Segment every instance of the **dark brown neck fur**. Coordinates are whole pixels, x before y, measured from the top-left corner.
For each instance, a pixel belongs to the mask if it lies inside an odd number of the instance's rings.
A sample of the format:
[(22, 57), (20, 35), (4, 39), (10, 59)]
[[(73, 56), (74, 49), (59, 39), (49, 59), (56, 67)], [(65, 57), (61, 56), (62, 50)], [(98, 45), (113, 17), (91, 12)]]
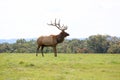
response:
[(64, 41), (64, 37), (61, 33), (57, 35), (57, 42), (60, 43)]

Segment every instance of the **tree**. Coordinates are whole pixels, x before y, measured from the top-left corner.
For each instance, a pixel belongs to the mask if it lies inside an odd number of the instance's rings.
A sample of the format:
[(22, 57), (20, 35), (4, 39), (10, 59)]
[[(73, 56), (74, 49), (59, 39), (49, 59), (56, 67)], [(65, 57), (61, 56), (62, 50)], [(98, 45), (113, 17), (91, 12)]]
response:
[(88, 46), (93, 52), (98, 53), (106, 53), (109, 47), (109, 41), (107, 39), (108, 35), (93, 35), (95, 36), (90, 36), (87, 41), (88, 45)]
[(110, 53), (120, 53), (120, 43), (118, 44), (111, 45), (107, 52)]
[(110, 53), (120, 53), (120, 38), (116, 37), (111, 37), (109, 38), (110, 44), (110, 46), (107, 52)]
[(0, 53), (7, 52), (9, 52), (10, 48), (9, 44), (7, 43), (2, 43), (4, 44), (0, 44)]

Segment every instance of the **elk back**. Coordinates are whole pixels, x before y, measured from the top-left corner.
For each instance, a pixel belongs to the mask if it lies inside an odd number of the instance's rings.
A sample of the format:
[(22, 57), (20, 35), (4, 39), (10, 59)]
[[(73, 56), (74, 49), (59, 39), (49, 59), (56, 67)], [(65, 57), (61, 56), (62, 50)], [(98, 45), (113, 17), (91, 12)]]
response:
[(49, 36), (42, 36), (37, 39), (37, 41), (38, 45), (51, 46), (58, 44), (57, 43), (56, 36), (51, 35)]

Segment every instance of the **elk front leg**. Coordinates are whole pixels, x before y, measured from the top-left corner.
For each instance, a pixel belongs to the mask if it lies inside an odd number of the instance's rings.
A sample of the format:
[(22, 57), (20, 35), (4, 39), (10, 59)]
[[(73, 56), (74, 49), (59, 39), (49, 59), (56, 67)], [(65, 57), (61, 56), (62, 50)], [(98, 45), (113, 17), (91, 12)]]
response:
[(42, 57), (44, 57), (43, 50), (44, 46), (41, 46), (41, 49)]
[(54, 51), (54, 56), (57, 57), (57, 53), (56, 46), (53, 47)]

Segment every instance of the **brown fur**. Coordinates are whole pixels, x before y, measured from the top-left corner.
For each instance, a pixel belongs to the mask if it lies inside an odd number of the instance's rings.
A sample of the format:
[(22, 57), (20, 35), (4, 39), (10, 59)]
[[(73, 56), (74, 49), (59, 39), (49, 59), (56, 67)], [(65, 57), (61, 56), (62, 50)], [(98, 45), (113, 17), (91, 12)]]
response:
[(65, 37), (69, 36), (70, 35), (63, 30), (60, 34), (56, 35), (44, 36), (39, 37), (37, 40), (38, 48), (37, 46), (36, 56), (38, 56), (38, 52), (40, 47), (41, 47), (41, 52), (43, 57), (44, 56), (43, 52), (43, 48), (46, 47), (50, 47), (48, 46), (53, 47), (54, 52), (54, 56), (57, 57), (57, 53), (56, 46), (58, 43), (62, 43), (63, 42)]

